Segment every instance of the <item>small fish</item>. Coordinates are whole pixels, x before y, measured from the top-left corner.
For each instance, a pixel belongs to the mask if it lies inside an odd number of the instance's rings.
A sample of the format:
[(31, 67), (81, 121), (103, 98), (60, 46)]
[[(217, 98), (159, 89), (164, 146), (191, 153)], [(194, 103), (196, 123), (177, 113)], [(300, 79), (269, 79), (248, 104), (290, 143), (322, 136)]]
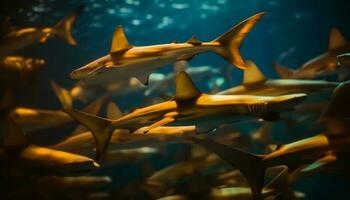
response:
[(37, 42), (43, 43), (49, 38), (53, 36), (57, 36), (61, 38), (69, 44), (72, 45), (78, 44), (72, 35), (71, 30), (72, 32), (72, 27), (77, 17), (83, 9), (85, 5), (81, 5), (83, 6), (78, 7), (74, 12), (68, 15), (54, 26), (53, 27), (39, 28), (30, 27), (17, 30), (11, 32), (4, 36), (0, 41), (0, 58), (10, 55), (18, 51)]
[(86, 172), (95, 169), (100, 166), (92, 159), (75, 154), (69, 153), (35, 145), (30, 143), (26, 137), (21, 129), (15, 121), (10, 118), (6, 118), (4, 122), (4, 127), (2, 127), (4, 132), (3, 147), (4, 151), (2, 156), (6, 162), (14, 162), (18, 166), (22, 167), (26, 166), (33, 170), (42, 170), (46, 171), (50, 173), (71, 173)]
[(315, 136), (311, 137), (281, 146), (271, 153), (266, 155), (258, 155), (247, 153), (238, 149), (221, 144), (208, 139), (192, 139), (197, 143), (216, 153), (220, 157), (239, 169), (247, 179), (252, 191), (253, 199), (260, 199), (264, 178), (265, 171), (268, 167), (282, 165), (287, 165), (291, 172), (306, 164), (310, 164), (311, 165), (303, 170), (315, 169), (336, 160), (338, 154), (348, 153), (348, 147), (350, 143), (350, 136), (348, 135), (350, 130), (350, 124), (348, 120), (350, 117), (350, 109), (346, 105), (350, 100), (350, 82), (348, 81), (339, 85), (334, 91), (329, 105), (324, 111), (321, 117), (322, 122), (326, 125), (325, 131)]
[(264, 95), (271, 96), (287, 94), (300, 93), (304, 93), (308, 94), (313, 93), (325, 91), (332, 91), (340, 82), (331, 82), (320, 80), (309, 80), (287, 79), (267, 79), (264, 75), (259, 69), (253, 62), (248, 60), (246, 61), (247, 69), (243, 72), (244, 74), (243, 80), (242, 84), (220, 92), (216, 94), (226, 95), (239, 94)]
[(290, 109), (299, 103), (305, 98), (306, 94), (295, 94), (272, 97), (241, 95), (215, 95), (203, 94), (199, 91), (190, 78), (185, 72), (180, 72), (176, 79), (176, 93), (174, 99), (169, 101), (134, 110), (128, 114), (118, 119), (106, 119), (91, 115), (72, 109), (66, 109), (65, 112), (72, 116), (76, 120), (89, 129), (93, 134), (96, 141), (97, 157), (100, 157), (107, 147), (114, 129), (127, 129), (132, 132), (142, 127), (148, 126), (145, 133), (155, 128), (166, 125), (177, 126), (191, 126), (195, 125), (197, 133), (204, 133), (212, 131), (220, 125), (226, 123), (233, 123), (253, 119), (260, 118), (273, 121), (278, 119), (278, 113)]
[(275, 67), (276, 72), (280, 75), (281, 78), (304, 79), (313, 79), (317, 77), (328, 76), (334, 74), (338, 74), (339, 80), (343, 80), (341, 72), (345, 69), (343, 67), (337, 64), (337, 56), (340, 54), (349, 52), (350, 48), (349, 44), (337, 28), (333, 28), (330, 33), (329, 43), (329, 47), (327, 52), (316, 57), (301, 66), (299, 69), (295, 70), (290, 69), (277, 64)]
[(210, 42), (200, 42), (194, 37), (184, 43), (174, 43), (137, 47), (130, 44), (125, 35), (123, 28), (120, 26), (116, 28), (112, 41), (111, 49), (109, 54), (73, 71), (70, 76), (74, 79), (92, 79), (96, 81), (103, 79), (107, 80), (110, 79), (124, 79), (132, 77), (138, 78), (143, 84), (148, 85), (149, 75), (157, 69), (168, 64), (183, 60), (189, 60), (198, 54), (211, 51), (216, 53), (226, 59), (227, 61), (236, 66), (243, 69), (245, 68), (245, 64), (240, 54), (239, 49), (242, 42), (247, 34), (266, 13), (259, 13), (240, 23), (222, 35)]

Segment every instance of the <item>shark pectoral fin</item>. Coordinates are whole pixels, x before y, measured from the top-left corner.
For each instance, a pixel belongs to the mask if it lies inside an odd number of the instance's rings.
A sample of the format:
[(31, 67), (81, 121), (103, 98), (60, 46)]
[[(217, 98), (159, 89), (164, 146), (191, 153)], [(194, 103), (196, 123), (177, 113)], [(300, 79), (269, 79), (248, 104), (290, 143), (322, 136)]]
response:
[(107, 106), (107, 118), (110, 119), (118, 119), (124, 115), (120, 108), (113, 102), (109, 102)]
[(175, 95), (175, 99), (178, 100), (190, 100), (197, 99), (201, 94), (201, 93), (194, 84), (190, 77), (189, 76), (186, 72), (182, 71), (177, 75), (175, 83), (175, 91), (176, 89)]
[(265, 81), (266, 79), (266, 77), (264, 75), (256, 65), (253, 61), (249, 60), (245, 61), (247, 68), (243, 73), (243, 84), (253, 84)]
[(60, 102), (62, 107), (66, 109), (68, 108), (72, 108), (73, 101), (72, 97), (70, 93), (67, 89), (61, 87), (53, 81), (51, 81), (51, 86)]
[(262, 119), (266, 121), (276, 121), (280, 119), (280, 116), (278, 112), (264, 112), (266, 113), (262, 113), (258, 116)]
[(124, 30), (122, 26), (118, 26), (115, 30), (112, 40), (111, 48), (110, 51), (111, 53), (118, 52), (124, 52), (129, 49), (133, 47), (133, 46), (129, 44), (128, 39), (126, 38)]
[(347, 46), (348, 44), (346, 40), (343, 35), (342, 35), (338, 29), (334, 28), (332, 28), (330, 33), (329, 44), (329, 51), (335, 51), (343, 48)]
[(337, 160), (337, 157), (333, 154), (330, 152), (329, 154), (325, 156), (311, 164), (301, 170), (301, 172), (308, 172), (318, 169), (323, 166), (329, 163), (333, 162)]
[(166, 114), (165, 113), (164, 118), (163, 118), (160, 120), (147, 127), (144, 130), (143, 128), (144, 133), (148, 133), (149, 131), (153, 129), (167, 124), (175, 121), (175, 118), (178, 113), (176, 112), (171, 112)]

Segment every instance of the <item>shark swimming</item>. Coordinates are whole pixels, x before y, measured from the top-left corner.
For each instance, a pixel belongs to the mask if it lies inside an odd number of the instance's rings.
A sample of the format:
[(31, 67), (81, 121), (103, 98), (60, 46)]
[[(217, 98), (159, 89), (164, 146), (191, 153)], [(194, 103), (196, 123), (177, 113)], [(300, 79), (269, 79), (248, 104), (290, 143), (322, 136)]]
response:
[(21, 167), (26, 166), (33, 170), (43, 170), (49, 173), (64, 173), (62, 174), (71, 173), (84, 172), (89, 171), (95, 169), (100, 166), (93, 160), (87, 157), (65, 152), (52, 149), (31, 144), (24, 134), (22, 130), (15, 121), (10, 118), (2, 120), (3, 126), (0, 128), (3, 128), (4, 137), (3, 141), (2, 150), (0, 154), (0, 157), (7, 162), (12, 163), (12, 162), (16, 165)]
[(139, 79), (143, 84), (147, 85), (150, 74), (160, 67), (182, 60), (189, 60), (198, 54), (206, 52), (213, 52), (223, 57), (231, 64), (243, 69), (246, 67), (239, 51), (241, 44), (248, 33), (265, 14), (266, 13), (258, 13), (235, 26), (225, 33), (212, 41), (208, 42), (200, 42), (194, 37), (184, 43), (174, 43), (146, 46), (135, 46), (131, 45), (125, 35), (123, 28), (120, 26), (116, 28), (112, 41), (111, 49), (109, 54), (73, 71), (70, 76), (74, 79), (92, 79), (89, 81), (96, 81), (114, 79), (121, 79), (135, 77)]
[(286, 165), (291, 172), (308, 164), (312, 164), (301, 170), (312, 170), (333, 161), (337, 160), (338, 155), (340, 156), (345, 153), (348, 153), (350, 122), (349, 124), (350, 112), (348, 107), (344, 106), (350, 99), (350, 82), (348, 81), (339, 85), (334, 91), (330, 104), (324, 111), (321, 117), (321, 121), (326, 125), (324, 132), (314, 136), (281, 146), (271, 153), (264, 155), (259, 155), (248, 153), (232, 147), (207, 139), (200, 139), (194, 138), (195, 143), (199, 144), (214, 152), (220, 157), (239, 169), (247, 179), (251, 188), (254, 200), (260, 199), (261, 194), (261, 190), (263, 186), (265, 170), (269, 167), (281, 165)]
[(311, 80), (289, 79), (268, 79), (252, 61), (246, 61), (247, 69), (243, 72), (244, 74), (243, 81), (241, 85), (233, 87), (218, 93), (217, 94), (223, 95), (230, 94), (228, 95), (239, 94), (264, 95), (272, 96), (277, 95), (299, 93), (304, 93), (308, 94), (317, 92), (328, 91), (332, 91), (340, 82), (331, 82), (320, 80)]
[(186, 72), (180, 72), (177, 77), (175, 87), (176, 92), (174, 99), (135, 110), (124, 116), (118, 119), (105, 119), (72, 109), (63, 110), (91, 131), (95, 139), (98, 159), (106, 149), (109, 143), (113, 131), (117, 129), (127, 129), (131, 131), (148, 126), (143, 132), (146, 133), (155, 128), (166, 125), (177, 126), (181, 126), (196, 125), (196, 132), (203, 133), (211, 131), (220, 125), (226, 123), (232, 123), (252, 119), (260, 118), (273, 121), (278, 119), (278, 113), (288, 110), (299, 103), (305, 98), (306, 94), (295, 94), (272, 97), (244, 95), (216, 95), (202, 94), (194, 84)]
[(83, 9), (85, 5), (82, 5), (73, 12), (60, 21), (54, 26), (52, 27), (38, 28), (30, 27), (12, 31), (3, 37), (0, 41), (0, 58), (10, 55), (15, 52), (33, 44), (37, 42), (43, 43), (49, 38), (53, 36), (57, 36), (61, 38), (69, 44), (72, 45), (76, 45), (77, 43), (72, 34), (72, 28), (75, 21), (77, 17)]
[[(306, 63), (302, 65), (299, 69), (293, 70), (283, 66), (276, 64), (275, 67), (276, 72), (280, 75), (281, 78), (306, 79), (313, 79), (317, 77), (328, 76), (334, 74), (338, 74), (339, 80), (344, 80), (347, 75), (349, 75), (349, 70), (337, 64), (337, 56), (343, 53), (347, 53), (350, 49), (350, 45), (338, 29), (334, 28), (330, 31), (329, 46), (328, 51), (312, 59)], [(341, 73), (345, 71), (345, 74)]]

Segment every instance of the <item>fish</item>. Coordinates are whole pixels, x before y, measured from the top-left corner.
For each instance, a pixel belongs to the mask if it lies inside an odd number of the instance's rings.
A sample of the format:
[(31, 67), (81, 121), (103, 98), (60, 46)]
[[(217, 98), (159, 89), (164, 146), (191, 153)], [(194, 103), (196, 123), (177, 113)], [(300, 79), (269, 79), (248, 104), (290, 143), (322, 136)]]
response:
[[(349, 120), (350, 116), (350, 109), (346, 106), (344, 107), (350, 99), (350, 81), (339, 85), (334, 91), (329, 106), (324, 111), (321, 116), (321, 122), (325, 124), (325, 130), (317, 135), (284, 145), (279, 146), (276, 150), (271, 153), (264, 155), (259, 155), (248, 153), (238, 149), (207, 139), (203, 139), (193, 138), (193, 141), (216, 153), (221, 158), (239, 169), (247, 179), (253, 194), (253, 199), (257, 200), (260, 199), (264, 180), (264, 174), (266, 169), (273, 166), (284, 165), (288, 166), (289, 171), (292, 172), (304, 165), (308, 165), (310, 169), (318, 168), (338, 159), (338, 154), (349, 153), (348, 146), (350, 142), (350, 138), (349, 134), (350, 126)], [(302, 170), (308, 170), (307, 168)]]
[(180, 72), (176, 79), (176, 93), (174, 99), (135, 110), (124, 116), (118, 119), (107, 119), (92, 115), (73, 109), (65, 109), (64, 111), (71, 116), (77, 121), (88, 128), (92, 133), (96, 142), (97, 156), (99, 158), (107, 148), (113, 131), (117, 129), (127, 129), (132, 132), (142, 127), (148, 126), (145, 133), (157, 127), (166, 125), (177, 126), (189, 126), (196, 125), (196, 133), (206, 133), (212, 131), (220, 125), (226, 123), (234, 123), (246, 120), (260, 118), (273, 121), (278, 119), (278, 113), (284, 111), (288, 110), (302, 101), (307, 96), (304, 94), (294, 94), (272, 97), (244, 95), (214, 95), (204, 94), (200, 92), (186, 72)]
[[(15, 120), (27, 133), (49, 128), (54, 127), (60, 126), (70, 122), (74, 121), (70, 116), (60, 110), (55, 110), (43, 109), (24, 107), (17, 107), (11, 110), (9, 114), (13, 120)], [(85, 111), (92, 114), (97, 114), (102, 106), (106, 99), (104, 98), (100, 98), (90, 104), (84, 108)], [(63, 100), (62, 105), (63, 109), (73, 105), (65, 103)], [(75, 132), (81, 132), (81, 127)]]
[(44, 43), (45, 41), (53, 36), (58, 36), (66, 42), (71, 45), (76, 45), (77, 43), (75, 39), (72, 34), (72, 29), (75, 21), (78, 16), (84, 8), (84, 5), (81, 5), (74, 11), (68, 15), (52, 27), (39, 28), (31, 27), (24, 28), (17, 30), (12, 31), (3, 37), (0, 41), (0, 58), (11, 55), (12, 54), (37, 42)]
[[(146, 135), (144, 129), (147, 129), (147, 126), (136, 130), (132, 133), (127, 130), (122, 129), (114, 131), (111, 137), (111, 144), (118, 144), (121, 142), (130, 142), (134, 144), (139, 143), (145, 140), (151, 139), (157, 141), (163, 141), (174, 140), (174, 137), (179, 137), (185, 135), (192, 135), (196, 133), (195, 126), (162, 126), (149, 130)], [(74, 134), (78, 131), (74, 131), (74, 132), (71, 136), (60, 142), (52, 146), (50, 148), (72, 152), (77, 152), (84, 155), (88, 154), (95, 146), (93, 136), (90, 131), (82, 131), (78, 134)], [(107, 118), (113, 119), (117, 119), (123, 116), (123, 113), (117, 105), (113, 102), (109, 102), (107, 108)]]
[[(290, 180), (290, 175), (288, 171), (288, 168), (284, 166), (279, 166), (279, 173), (263, 188), (262, 193), (262, 199), (270, 199), (272, 196), (274, 200), (279, 198), (282, 199), (287, 200), (298, 199), (295, 197), (301, 197), (306, 196), (302, 193), (297, 191), (294, 192), (291, 187)], [(210, 194), (211, 199), (215, 199), (246, 200), (244, 199), (250, 200), (252, 195), (251, 191), (249, 187), (223, 187), (221, 188), (213, 188)]]
[(4, 134), (3, 145), (3, 153), (1, 156), (2, 158), (7, 164), (12, 163), (16, 166), (27, 167), (33, 170), (37, 170), (41, 173), (46, 172), (52, 174), (70, 174), (81, 173), (91, 171), (98, 168), (99, 166), (93, 159), (75, 154), (69, 153), (62, 151), (55, 150), (45, 147), (38, 146), (31, 143), (25, 136), (25, 134), (19, 126), (14, 120), (10, 118), (6, 118), (3, 122), (4, 125), (2, 130)]
[(268, 79), (255, 64), (253, 61), (246, 61), (247, 69), (244, 71), (242, 84), (217, 93), (221, 95), (245, 94), (256, 95), (264, 95), (271, 96), (287, 94), (300, 93), (305, 93), (309, 95), (311, 93), (318, 93), (324, 91), (331, 91), (340, 84), (338, 82), (332, 82), (321, 80), (311, 80), (289, 79)]
[(32, 58), (28, 57), (18, 56), (5, 56), (7, 57), (0, 58), (0, 67), (7, 70), (21, 72), (28, 72), (39, 69), (40, 68), (45, 64), (45, 60), (43, 59)]
[(281, 78), (304, 79), (313, 79), (319, 77), (327, 76), (335, 74), (338, 74), (340, 80), (344, 80), (342, 73), (344, 70), (343, 66), (337, 65), (337, 56), (340, 54), (349, 52), (350, 48), (350, 45), (338, 29), (332, 28), (330, 32), (329, 44), (328, 51), (312, 59), (304, 64), (299, 68), (295, 70), (290, 69), (286, 67), (276, 64), (274, 68)]
[(132, 77), (136, 77), (142, 83), (148, 85), (149, 75), (157, 69), (168, 64), (183, 60), (188, 60), (200, 53), (208, 52), (210, 51), (216, 53), (227, 60), (230, 63), (240, 68), (245, 69), (245, 64), (239, 52), (240, 46), (246, 35), (265, 14), (263, 12), (252, 16), (238, 24), (222, 35), (210, 42), (200, 42), (194, 36), (185, 43), (174, 43), (138, 47), (130, 44), (126, 37), (122, 27), (118, 26), (115, 31), (112, 40), (111, 48), (109, 54), (91, 62), (86, 65), (75, 70), (70, 74), (73, 79), (83, 80), (90, 79), (97, 82), (101, 79), (105, 80), (112, 79), (123, 79)]

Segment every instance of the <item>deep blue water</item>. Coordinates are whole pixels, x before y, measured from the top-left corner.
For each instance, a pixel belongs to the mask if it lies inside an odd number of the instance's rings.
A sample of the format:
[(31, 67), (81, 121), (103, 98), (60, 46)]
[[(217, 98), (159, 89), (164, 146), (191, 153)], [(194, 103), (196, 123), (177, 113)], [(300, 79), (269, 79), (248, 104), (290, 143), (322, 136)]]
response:
[[(4, 14), (9, 15), (14, 25), (19, 27), (41, 25), (53, 25), (67, 13), (83, 3), (86, 7), (74, 26), (74, 34), (78, 42), (78, 46), (72, 47), (55, 38), (50, 40), (44, 45), (36, 45), (24, 50), (20, 54), (46, 59), (47, 65), (40, 72), (35, 89), (27, 89), (16, 95), (27, 97), (18, 99), (18, 104), (43, 108), (61, 108), (50, 87), (49, 80), (54, 80), (65, 87), (69, 87), (75, 82), (68, 76), (71, 71), (109, 52), (111, 37), (116, 26), (122, 24), (130, 43), (137, 45), (146, 45), (168, 43), (175, 40), (180, 42), (185, 41), (193, 35), (197, 36), (201, 41), (209, 41), (215, 38), (242, 20), (261, 11), (268, 13), (248, 35), (243, 44), (241, 50), (243, 57), (254, 60), (257, 64), (268, 77), (278, 78), (272, 67), (273, 63), (278, 62), (292, 68), (296, 68), (327, 49), (329, 32), (332, 27), (337, 27), (350, 41), (350, 2), (345, 0), (226, 0), (175, 0), (171, 1), (153, 0), (88, 0), (66, 1), (55, 0), (43, 1), (4, 1), (2, 10)], [(349, 178), (341, 175), (321, 174), (308, 178), (303, 178), (297, 183), (296, 188), (306, 193), (306, 199), (350, 199)], [(214, 54), (210, 53), (197, 56), (189, 62), (191, 66), (206, 65), (220, 68), (228, 65), (225, 60)], [(145, 104), (139, 96), (126, 96), (113, 99), (126, 110)], [(126, 179), (137, 175), (137, 170), (131, 170), (127, 167), (121, 167), (120, 173), (131, 173), (131, 176), (119, 176), (115, 169), (109, 169), (116, 178)], [(232, 73), (234, 84), (240, 83), (243, 74), (240, 70), (233, 68)], [(195, 80), (202, 90), (207, 90), (205, 80)], [(172, 66), (161, 68), (160, 72), (172, 72)], [(161, 157), (154, 159), (162, 165)], [(226, 83), (221, 89), (231, 87)]]

